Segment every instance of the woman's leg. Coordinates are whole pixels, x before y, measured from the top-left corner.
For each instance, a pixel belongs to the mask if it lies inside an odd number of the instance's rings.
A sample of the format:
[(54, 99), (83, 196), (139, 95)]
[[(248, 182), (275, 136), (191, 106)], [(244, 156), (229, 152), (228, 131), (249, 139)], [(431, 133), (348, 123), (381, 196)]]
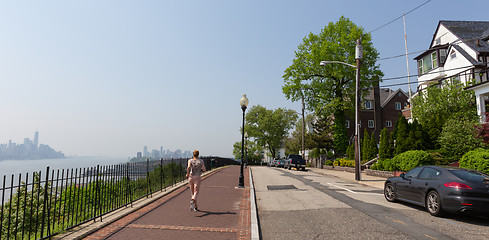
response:
[(197, 207), (197, 199), (200, 188), (201, 181), (201, 177), (199, 176), (194, 176), (194, 194), (192, 195), (192, 199), (195, 203), (196, 209)]
[(193, 200), (194, 190), (195, 186), (195, 182), (193, 178), (193, 176), (191, 176), (188, 178), (188, 182), (190, 187), (191, 196), (191, 200)]

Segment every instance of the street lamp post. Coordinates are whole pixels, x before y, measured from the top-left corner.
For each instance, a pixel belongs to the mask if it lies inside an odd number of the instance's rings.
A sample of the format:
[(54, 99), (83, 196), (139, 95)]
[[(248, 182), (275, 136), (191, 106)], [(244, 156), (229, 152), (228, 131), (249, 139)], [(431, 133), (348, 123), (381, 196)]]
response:
[(245, 138), (245, 142), (244, 146), (245, 144), (244, 158), (245, 164), (245, 168), (247, 168), (248, 162), (247, 156), (248, 146), (248, 134), (247, 132), (244, 134)]
[(239, 183), (239, 187), (244, 187), (244, 178), (243, 174), (244, 158), (244, 136), (245, 118), (245, 111), (247, 107), (249, 102), (246, 96), (246, 94), (245, 93), (241, 99), (240, 98), (240, 103), (243, 114), (243, 118), (242, 133), (242, 154), (240, 170)]
[(339, 61), (321, 61), (319, 65), (324, 66), (330, 63), (337, 63), (345, 65), (352, 67), (356, 69), (355, 97), (355, 134), (354, 138), (355, 156), (355, 180), (360, 181), (361, 179), (361, 165), (360, 156), (359, 135), (358, 110), (359, 96), (358, 98), (359, 90), (359, 82), (360, 74), (361, 60), (363, 56), (363, 49), (359, 39), (358, 38), (355, 51), (356, 65), (346, 63)]

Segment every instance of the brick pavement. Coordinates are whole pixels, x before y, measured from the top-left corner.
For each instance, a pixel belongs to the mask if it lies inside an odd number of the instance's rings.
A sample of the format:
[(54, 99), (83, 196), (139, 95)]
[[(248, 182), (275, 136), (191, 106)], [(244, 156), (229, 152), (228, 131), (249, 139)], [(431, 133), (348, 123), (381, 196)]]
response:
[(205, 238), (212, 239), (251, 239), (251, 213), (249, 179), (248, 169), (244, 170), (245, 188), (237, 188), (240, 166), (230, 166), (206, 176), (203, 179), (198, 200), (199, 212), (193, 212), (189, 211), (190, 191), (188, 186), (183, 187), (120, 219), (86, 237), (85, 239), (188, 239), (194, 238), (201, 239)]

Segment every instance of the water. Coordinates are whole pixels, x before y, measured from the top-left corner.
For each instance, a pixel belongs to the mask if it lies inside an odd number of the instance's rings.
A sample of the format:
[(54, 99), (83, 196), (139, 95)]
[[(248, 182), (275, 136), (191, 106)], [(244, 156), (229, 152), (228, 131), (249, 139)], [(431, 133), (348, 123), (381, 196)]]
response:
[(7, 177), (7, 185), (9, 185), (12, 174), (15, 174), (15, 179), (18, 179), (19, 172), (24, 177), (27, 172), (31, 177), (33, 172), (42, 171), (43, 175), (45, 174), (47, 166), (50, 166), (50, 170), (63, 169), (67, 169), (87, 167), (95, 167), (98, 165), (103, 166), (107, 165), (111, 165), (128, 162), (128, 158), (102, 157), (71, 157), (73, 158), (57, 159), (27, 160), (0, 160), (0, 188), (3, 184), (3, 178), (5, 174)]

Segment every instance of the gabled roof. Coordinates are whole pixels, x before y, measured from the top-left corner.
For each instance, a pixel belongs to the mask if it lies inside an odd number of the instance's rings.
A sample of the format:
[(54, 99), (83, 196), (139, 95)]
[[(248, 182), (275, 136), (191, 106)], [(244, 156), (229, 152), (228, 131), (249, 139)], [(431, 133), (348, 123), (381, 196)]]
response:
[[(389, 88), (379, 88), (380, 105), (383, 107), (398, 93), (401, 92), (407, 97), (407, 95), (403, 90), (399, 89), (395, 91)], [(374, 100), (374, 93), (373, 89), (369, 89), (368, 93), (365, 97), (364, 99), (367, 100)]]
[(405, 95), (407, 97), (408, 97), (406, 93), (403, 90), (399, 89), (389, 95), (387, 99), (384, 102), (380, 101), (382, 102), (381, 107), (383, 108), (386, 104), (390, 102), (391, 99), (399, 93), (401, 93)]
[[(489, 21), (449, 21), (443, 20), (438, 23), (437, 32), (440, 25), (446, 26), (446, 28), (460, 39), (466, 44), (474, 50), (479, 53), (489, 53), (489, 43), (483, 39), (489, 38)], [(431, 44), (433, 43), (434, 39), (433, 39)]]

